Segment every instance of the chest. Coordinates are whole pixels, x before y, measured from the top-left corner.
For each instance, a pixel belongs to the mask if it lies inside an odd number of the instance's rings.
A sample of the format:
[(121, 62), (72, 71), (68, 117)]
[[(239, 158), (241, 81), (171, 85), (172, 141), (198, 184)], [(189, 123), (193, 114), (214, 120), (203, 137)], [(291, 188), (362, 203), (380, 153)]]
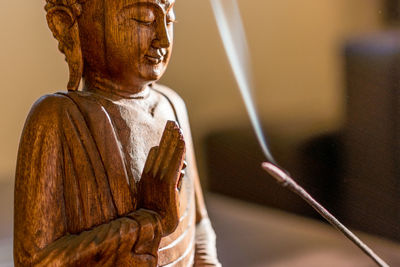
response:
[(139, 181), (149, 152), (152, 147), (159, 145), (165, 126), (168, 120), (177, 121), (172, 105), (167, 100), (160, 97), (153, 97), (145, 101), (139, 101), (111, 102), (105, 103), (105, 107), (115, 128), (120, 147), (131, 183)]
[[(76, 233), (83, 231), (134, 211), (137, 207), (136, 185), (141, 175), (149, 151), (153, 146), (158, 146), (167, 120), (176, 120), (174, 109), (167, 99), (157, 99), (138, 105), (131, 105), (125, 102), (116, 102), (89, 94), (79, 93), (69, 93), (68, 96), (77, 104), (79, 112), (69, 114), (66, 119), (73, 121), (77, 131), (68, 131), (64, 132), (65, 137), (64, 162), (63, 168), (66, 172), (64, 178), (65, 214), (69, 232)], [(193, 182), (189, 174), (184, 176), (180, 196), (180, 206), (181, 214), (192, 214), (194, 202)]]

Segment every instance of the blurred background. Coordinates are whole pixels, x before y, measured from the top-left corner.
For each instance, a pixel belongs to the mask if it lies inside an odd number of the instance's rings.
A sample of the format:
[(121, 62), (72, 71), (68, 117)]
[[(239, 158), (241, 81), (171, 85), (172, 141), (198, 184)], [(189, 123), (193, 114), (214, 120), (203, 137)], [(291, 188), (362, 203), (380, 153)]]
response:
[[(400, 0), (238, 0), (250, 47), (256, 88), (255, 97), (262, 121), (275, 155), (281, 165), (289, 170), (298, 181), (342, 220), (354, 229), (362, 231), (368, 241), (394, 265), (400, 264), (400, 185), (400, 33), (396, 30), (400, 17)], [(177, 20), (174, 53), (168, 70), (161, 82), (176, 90), (187, 103), (203, 186), (210, 192), (206, 194), (209, 210), (219, 238), (218, 247), (223, 266), (323, 266), (367, 266), (371, 265), (350, 244), (319, 221), (314, 212), (295, 196), (280, 188), (260, 168), (263, 157), (256, 141), (222, 46), (209, 1), (178, 0), (176, 6)], [(11, 258), (12, 217), (14, 172), (19, 139), (27, 115), (33, 103), (42, 95), (65, 90), (68, 76), (67, 66), (45, 22), (44, 1), (15, 1), (0, 1), (0, 29), (2, 33), (0, 47), (0, 86), (3, 100), (0, 106), (0, 238), (0, 264), (7, 265)]]

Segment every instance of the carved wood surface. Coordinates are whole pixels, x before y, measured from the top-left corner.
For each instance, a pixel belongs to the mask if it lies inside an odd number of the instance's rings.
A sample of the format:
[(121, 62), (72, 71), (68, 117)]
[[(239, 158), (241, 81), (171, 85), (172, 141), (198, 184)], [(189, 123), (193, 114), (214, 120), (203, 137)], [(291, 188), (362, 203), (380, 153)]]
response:
[[(44, 96), (35, 103), (27, 119), (22, 135), (18, 155), (15, 190), (14, 259), (16, 266), (219, 266), (215, 250), (215, 237), (205, 208), (196, 167), (190, 129), (184, 104), (178, 95), (170, 89), (155, 83), (163, 74), (171, 56), (174, 16), (173, 9), (174, 1), (164, 0), (85, 0), (47, 0), (46, 8), (48, 24), (54, 36), (59, 42), (60, 51), (64, 53), (69, 66), (70, 78), (67, 87), (69, 91)], [(84, 91), (76, 91), (82, 77), (84, 82)]]

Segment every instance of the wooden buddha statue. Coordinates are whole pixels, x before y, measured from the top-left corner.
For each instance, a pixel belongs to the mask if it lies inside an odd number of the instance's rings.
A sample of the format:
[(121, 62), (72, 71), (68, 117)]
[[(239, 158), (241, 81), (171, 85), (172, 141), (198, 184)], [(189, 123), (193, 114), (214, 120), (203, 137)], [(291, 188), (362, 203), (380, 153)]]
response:
[[(47, 0), (46, 8), (49, 27), (59, 43), (59, 50), (65, 54), (70, 73), (68, 91), (43, 96), (34, 105), (27, 119), (21, 139), (18, 156), (15, 191), (14, 258), (15, 266), (220, 266), (215, 252), (215, 237), (204, 204), (195, 162), (188, 119), (183, 101), (175, 92), (168, 88), (155, 83), (163, 74), (170, 59), (173, 35), (174, 11), (174, 0)], [(82, 92), (77, 90), (82, 79), (84, 83)]]

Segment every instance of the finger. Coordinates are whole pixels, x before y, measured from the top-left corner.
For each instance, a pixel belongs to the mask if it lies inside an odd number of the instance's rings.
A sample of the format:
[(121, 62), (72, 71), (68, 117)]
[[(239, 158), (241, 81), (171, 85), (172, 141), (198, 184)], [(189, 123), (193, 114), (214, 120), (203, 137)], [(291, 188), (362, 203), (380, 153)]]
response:
[(170, 141), (171, 141), (165, 154), (164, 153), (164, 157), (162, 160), (161, 166), (159, 170), (160, 174), (160, 178), (163, 179), (163, 178), (167, 172), (169, 166), (174, 155), (176, 148), (178, 144), (179, 140), (183, 139), (183, 136), (179, 128), (176, 126), (173, 131), (173, 133), (172, 137)]
[(182, 169), (186, 169), (187, 167), (187, 163), (186, 158), (183, 163), (183, 165)]
[(175, 127), (175, 123), (171, 121), (168, 121), (164, 130), (163, 135), (161, 139), (157, 157), (154, 164), (153, 169), (153, 176), (155, 176), (157, 174), (161, 164), (163, 158), (169, 143), (172, 136), (174, 127)]
[(158, 147), (154, 147), (150, 149), (148, 156), (146, 160), (146, 161), (143, 172), (144, 174), (148, 174), (152, 169), (157, 155), (158, 153)]
[(176, 186), (179, 191), (181, 191), (182, 186), (183, 182), (183, 179), (185, 175), (185, 171), (183, 170), (181, 170), (177, 184), (177, 186)]
[(169, 165), (168, 167), (166, 176), (168, 177), (170, 183), (175, 185), (175, 189), (176, 188), (181, 172), (184, 162), (186, 148), (185, 147), (185, 143), (183, 139), (180, 139), (177, 145)]
[(179, 178), (177, 184), (177, 188), (180, 192), (181, 191), (183, 180), (186, 173), (187, 164), (186, 157), (185, 158), (183, 162), (183, 165), (181, 169)]

